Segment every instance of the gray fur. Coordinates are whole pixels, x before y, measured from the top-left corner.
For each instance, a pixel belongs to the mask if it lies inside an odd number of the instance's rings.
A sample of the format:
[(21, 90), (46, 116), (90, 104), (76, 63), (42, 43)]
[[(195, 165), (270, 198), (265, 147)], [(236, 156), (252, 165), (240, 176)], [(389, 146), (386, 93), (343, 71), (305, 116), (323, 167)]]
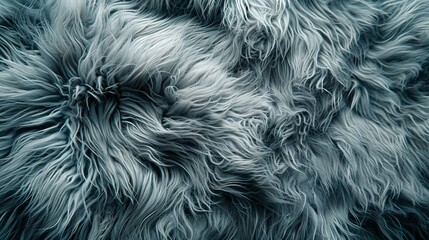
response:
[(352, 1), (280, 0), (123, 0), (2, 0), (0, 7), (0, 239), (428, 239), (429, 233), (429, 2), (425, 0)]

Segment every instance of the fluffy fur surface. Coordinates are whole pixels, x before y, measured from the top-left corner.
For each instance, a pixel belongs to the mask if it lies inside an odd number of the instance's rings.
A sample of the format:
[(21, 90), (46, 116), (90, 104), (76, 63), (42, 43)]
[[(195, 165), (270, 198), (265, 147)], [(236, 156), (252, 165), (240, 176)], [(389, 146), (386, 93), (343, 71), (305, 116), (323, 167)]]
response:
[(425, 0), (302, 0), (37, 0), (0, 0), (0, 239), (353, 239), (429, 239), (429, 1)]

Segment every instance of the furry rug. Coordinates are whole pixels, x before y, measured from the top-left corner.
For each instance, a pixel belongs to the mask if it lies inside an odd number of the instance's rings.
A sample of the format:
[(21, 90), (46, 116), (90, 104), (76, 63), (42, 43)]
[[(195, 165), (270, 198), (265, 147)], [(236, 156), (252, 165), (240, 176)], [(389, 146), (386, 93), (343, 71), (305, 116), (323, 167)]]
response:
[(429, 0), (186, 0), (2, 0), (0, 4), (0, 239), (341, 239), (429, 239)]

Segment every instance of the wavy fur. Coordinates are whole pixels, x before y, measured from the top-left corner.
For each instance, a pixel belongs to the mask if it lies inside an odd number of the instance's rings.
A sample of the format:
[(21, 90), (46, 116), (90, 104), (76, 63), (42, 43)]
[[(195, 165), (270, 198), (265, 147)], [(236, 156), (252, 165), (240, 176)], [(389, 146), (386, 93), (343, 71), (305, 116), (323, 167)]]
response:
[(429, 2), (422, 0), (349, 1), (283, 0), (128, 0), (3, 0), (0, 6), (0, 239), (428, 239), (429, 233)]

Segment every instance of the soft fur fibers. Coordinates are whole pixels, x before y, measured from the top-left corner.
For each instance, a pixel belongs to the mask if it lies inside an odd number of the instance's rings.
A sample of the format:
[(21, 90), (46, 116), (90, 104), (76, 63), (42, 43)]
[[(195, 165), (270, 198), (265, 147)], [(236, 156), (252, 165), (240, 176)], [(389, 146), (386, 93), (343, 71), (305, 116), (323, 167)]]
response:
[(429, 0), (356, 1), (352, 0), (123, 0), (0, 0), (0, 239), (358, 239), (429, 239)]

